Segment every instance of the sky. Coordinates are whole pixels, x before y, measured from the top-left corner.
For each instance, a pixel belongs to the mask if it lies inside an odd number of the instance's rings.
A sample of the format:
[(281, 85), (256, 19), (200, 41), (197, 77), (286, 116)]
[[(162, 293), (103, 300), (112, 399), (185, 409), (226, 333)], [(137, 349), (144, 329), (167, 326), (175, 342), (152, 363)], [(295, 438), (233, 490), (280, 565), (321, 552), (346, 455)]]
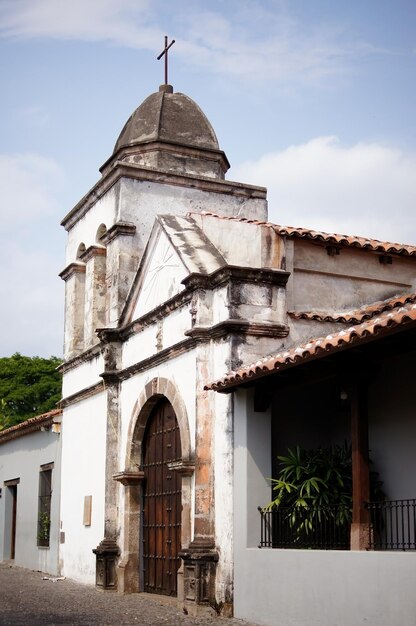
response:
[(0, 310), (0, 357), (18, 352), (31, 356), (62, 356), (64, 285), (57, 274), (63, 269), (66, 234), (59, 222), (100, 177), (98, 169), (111, 154), (120, 130), (134, 109), (164, 81), (163, 61), (156, 61), (167, 35), (176, 42), (169, 52), (169, 83), (195, 100), (208, 117), (231, 164), (227, 179), (267, 186), (270, 222), (416, 244), (416, 0), (70, 0), (0, 0), (0, 277), (3, 295)]

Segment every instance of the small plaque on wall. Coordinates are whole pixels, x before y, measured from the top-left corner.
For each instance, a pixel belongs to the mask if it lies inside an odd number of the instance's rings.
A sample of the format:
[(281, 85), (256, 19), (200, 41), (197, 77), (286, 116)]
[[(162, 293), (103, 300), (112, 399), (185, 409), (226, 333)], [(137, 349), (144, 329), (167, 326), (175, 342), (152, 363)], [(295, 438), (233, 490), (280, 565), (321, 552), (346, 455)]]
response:
[(83, 521), (83, 525), (86, 526), (90, 526), (91, 524), (92, 508), (92, 495), (89, 495), (84, 497), (84, 506)]

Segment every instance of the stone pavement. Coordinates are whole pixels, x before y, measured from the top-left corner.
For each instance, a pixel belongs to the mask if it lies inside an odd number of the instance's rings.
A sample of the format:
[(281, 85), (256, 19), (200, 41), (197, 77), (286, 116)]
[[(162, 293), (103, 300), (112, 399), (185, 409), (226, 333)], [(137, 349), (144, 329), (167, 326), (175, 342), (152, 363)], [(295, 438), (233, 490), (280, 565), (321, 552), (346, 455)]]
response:
[(123, 595), (99, 592), (94, 587), (82, 585), (70, 580), (53, 581), (42, 579), (45, 574), (21, 568), (0, 562), (0, 626), (51, 626), (55, 625), (92, 626), (136, 626), (256, 626), (240, 620), (222, 618), (215, 616), (191, 617), (178, 610), (175, 604), (169, 599), (164, 600), (144, 594)]

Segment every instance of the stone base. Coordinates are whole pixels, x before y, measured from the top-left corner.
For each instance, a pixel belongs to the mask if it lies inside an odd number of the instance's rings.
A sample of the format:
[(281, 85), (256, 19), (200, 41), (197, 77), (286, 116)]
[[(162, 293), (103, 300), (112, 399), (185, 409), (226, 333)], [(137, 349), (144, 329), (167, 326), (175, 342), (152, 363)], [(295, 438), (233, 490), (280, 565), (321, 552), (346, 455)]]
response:
[(211, 614), (216, 614), (215, 589), (215, 580), (216, 564), (218, 560), (218, 553), (210, 546), (194, 542), (187, 549), (180, 552), (179, 555), (183, 561), (183, 604), (185, 611), (194, 616), (201, 614), (201, 611)]
[(105, 537), (93, 551), (96, 556), (96, 587), (101, 590), (110, 591), (117, 591), (116, 560), (120, 553), (119, 547), (115, 541)]
[(136, 593), (140, 591), (139, 580), (139, 562), (138, 555), (134, 554), (124, 558), (119, 562), (116, 568), (117, 582), (117, 591), (121, 594), (125, 594)]

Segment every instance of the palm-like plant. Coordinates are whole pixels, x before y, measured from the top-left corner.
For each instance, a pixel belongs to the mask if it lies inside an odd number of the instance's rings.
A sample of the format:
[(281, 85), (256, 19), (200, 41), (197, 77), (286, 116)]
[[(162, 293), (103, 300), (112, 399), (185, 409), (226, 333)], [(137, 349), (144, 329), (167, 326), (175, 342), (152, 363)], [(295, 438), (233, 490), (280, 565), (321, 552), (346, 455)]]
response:
[(275, 497), (264, 509), (268, 511), (282, 506), (287, 512), (289, 523), (297, 537), (307, 534), (315, 528), (317, 524), (323, 520), (332, 518), (337, 526), (345, 525), (351, 521), (352, 500), (352, 478), (351, 447), (345, 443), (341, 446), (337, 445), (308, 450), (298, 446), (294, 449), (288, 449), (287, 455), (277, 457), (281, 467), (277, 478), (270, 479)]

